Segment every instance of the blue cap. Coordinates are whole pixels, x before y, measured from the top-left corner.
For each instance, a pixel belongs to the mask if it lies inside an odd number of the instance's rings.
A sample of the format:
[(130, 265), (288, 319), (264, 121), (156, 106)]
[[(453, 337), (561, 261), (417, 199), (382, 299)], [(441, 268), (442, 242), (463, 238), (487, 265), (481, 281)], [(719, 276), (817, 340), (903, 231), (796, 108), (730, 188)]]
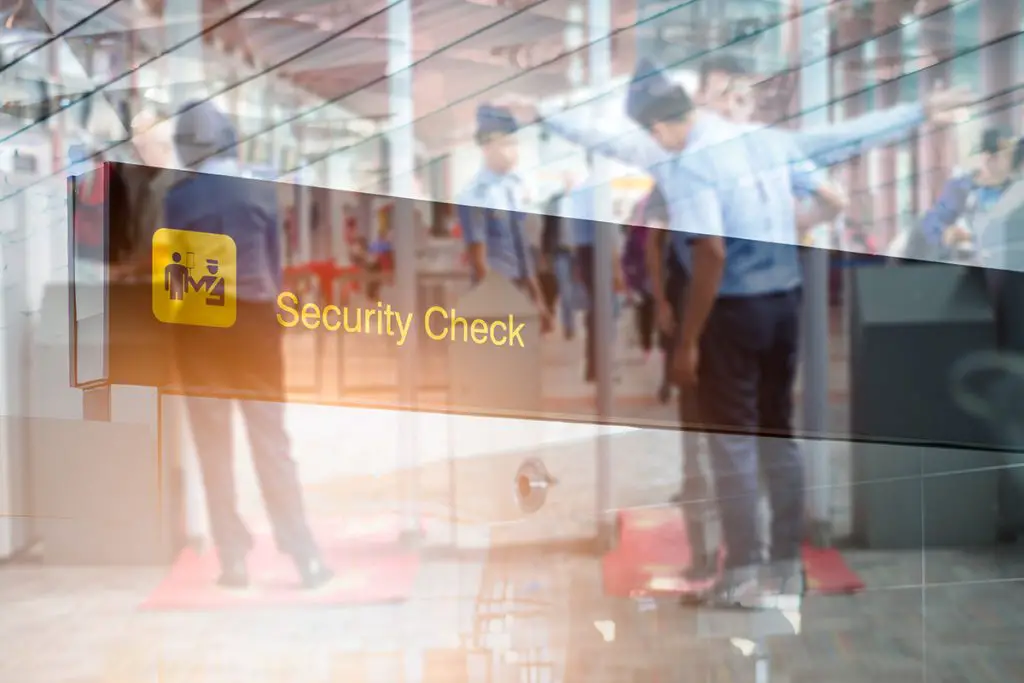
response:
[(629, 118), (638, 123), (644, 123), (643, 118), (644, 112), (656, 101), (671, 94), (677, 90), (678, 86), (664, 74), (662, 68), (650, 59), (644, 58), (639, 61), (629, 85), (626, 101), (626, 113)]
[(476, 115), (477, 135), (510, 134), (517, 132), (518, 124), (511, 112), (506, 107), (499, 107), (487, 104), (483, 104), (478, 107)]

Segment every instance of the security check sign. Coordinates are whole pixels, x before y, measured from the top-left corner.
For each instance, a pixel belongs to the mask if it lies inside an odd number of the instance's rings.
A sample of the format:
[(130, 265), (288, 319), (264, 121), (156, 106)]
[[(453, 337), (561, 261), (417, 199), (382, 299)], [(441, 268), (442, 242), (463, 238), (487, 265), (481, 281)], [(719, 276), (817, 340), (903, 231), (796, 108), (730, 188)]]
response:
[(236, 246), (231, 237), (224, 235), (163, 228), (154, 233), (152, 244), (152, 311), (157, 320), (164, 323), (221, 328), (230, 328), (235, 324), (237, 311), (237, 259)]

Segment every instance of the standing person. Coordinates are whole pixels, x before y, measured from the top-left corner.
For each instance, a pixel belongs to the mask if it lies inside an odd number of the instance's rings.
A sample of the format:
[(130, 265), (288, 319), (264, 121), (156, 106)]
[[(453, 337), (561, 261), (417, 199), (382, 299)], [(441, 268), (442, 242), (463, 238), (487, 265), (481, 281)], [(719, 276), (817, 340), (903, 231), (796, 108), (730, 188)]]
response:
[(539, 306), (543, 331), (550, 329), (551, 318), (536, 278), (536, 269), (530, 254), (526, 231), (526, 217), (523, 211), (522, 182), (514, 171), (518, 163), (518, 125), (507, 109), (484, 104), (477, 109), (477, 129), (475, 137), (483, 158), (483, 166), (466, 189), (459, 195), (459, 218), (473, 281), (478, 284), (491, 270), (509, 280), (530, 297)]
[(1018, 142), (1013, 147), (1008, 187), (1001, 192), (995, 204), (978, 213), (972, 227), (972, 236), (977, 247), (977, 260), (984, 267), (994, 311), (997, 349), (993, 376), (984, 389), (989, 405), (981, 416), (988, 419), (996, 440), (1009, 451), (1005, 453), (999, 480), (998, 503), (1000, 534), (1007, 538), (1018, 538), (1024, 534), (1024, 512), (1020, 503), (1024, 498), (1024, 481), (1021, 476), (1020, 459), (1021, 445), (1022, 424), (1020, 402), (1022, 377), (1015, 370), (1024, 358), (1024, 168), (1024, 142)]
[[(906, 136), (928, 120), (940, 123), (948, 123), (957, 109), (969, 100), (968, 94), (961, 90), (939, 90), (932, 92), (924, 102), (901, 105), (813, 129), (786, 131), (807, 158), (820, 167), (835, 165), (871, 150), (891, 144)], [(734, 54), (721, 51), (701, 62), (696, 100), (703, 107), (734, 123), (746, 123), (757, 117), (755, 76), (745, 62)], [(673, 326), (673, 314), (678, 318), (685, 296), (686, 272), (679, 259), (661, 256), (668, 241), (666, 233), (653, 233), (651, 246), (652, 258), (665, 265), (669, 273), (666, 283), (677, 282), (677, 286), (667, 286), (666, 293), (675, 291), (678, 297), (673, 306), (671, 296), (658, 304), (660, 325)], [(707, 489), (704, 484), (693, 481), (702, 472), (698, 462), (685, 454), (696, 451), (696, 445), (684, 443), (684, 466), (690, 467), (688, 481), (684, 480), (683, 501), (702, 500)], [(684, 402), (692, 400), (692, 392), (680, 394), (681, 417), (684, 410)], [(696, 561), (694, 576), (700, 578), (705, 572)], [(686, 431), (683, 442), (695, 439)]]
[[(712, 604), (758, 607), (765, 593), (786, 591), (800, 575), (799, 551), (803, 517), (803, 468), (797, 445), (792, 436), (792, 389), (796, 370), (801, 277), (797, 248), (796, 198), (812, 196), (817, 199), (810, 217), (837, 215), (845, 205), (845, 198), (804, 158), (788, 136), (775, 131), (736, 125), (710, 113), (698, 112), (686, 92), (645, 59), (630, 82), (626, 106), (628, 116), (646, 131), (648, 139), (621, 141), (575, 127), (568, 116), (540, 117), (537, 109), (523, 105), (517, 109), (524, 118), (539, 120), (548, 130), (650, 171), (666, 195), (673, 248), (691, 274), (673, 360), (681, 384), (697, 393), (701, 424), (721, 431), (707, 435), (726, 550), (725, 571), (706, 598)], [(759, 469), (764, 469), (772, 505), (772, 564), (764, 572), (757, 530)], [(777, 438), (761, 441), (759, 431), (770, 431)]]
[[(278, 548), (294, 560), (304, 588), (313, 589), (327, 584), (333, 577), (309, 528), (297, 471), (285, 425), (283, 341), (274, 302), (281, 287), (282, 259), (279, 246), (277, 189), (271, 184), (242, 180), (236, 157), (237, 136), (231, 121), (209, 101), (187, 104), (175, 123), (174, 144), (181, 164), (198, 172), (181, 180), (168, 192), (164, 208), (166, 223), (176, 229), (231, 236), (236, 246), (237, 317), (230, 335), (217, 328), (176, 326), (174, 344), (179, 376), (189, 390), (217, 395), (240, 384), (265, 400), (241, 402), (256, 473)], [(233, 457), (231, 402), (222, 399), (213, 401), (189, 397), (186, 404), (202, 472), (212, 531), (222, 570), (218, 583), (225, 588), (245, 588), (249, 582), (246, 561), (253, 540), (237, 510)]]
[(1017, 147), (1017, 140), (1010, 132), (997, 128), (991, 128), (984, 131), (976, 149), (971, 170), (957, 174), (947, 182), (935, 205), (925, 214), (921, 226), (923, 235), (932, 247), (944, 250), (947, 256), (974, 251), (977, 236), (975, 229), (981, 218), (995, 206), (1010, 184), (1014, 157)]

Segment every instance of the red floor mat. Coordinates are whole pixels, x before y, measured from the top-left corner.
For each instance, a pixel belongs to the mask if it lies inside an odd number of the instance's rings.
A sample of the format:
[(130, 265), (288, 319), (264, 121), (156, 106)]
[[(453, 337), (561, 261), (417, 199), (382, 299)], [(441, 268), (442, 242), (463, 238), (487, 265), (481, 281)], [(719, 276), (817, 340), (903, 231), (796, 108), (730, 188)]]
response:
[(224, 590), (214, 585), (220, 568), (214, 551), (200, 554), (189, 548), (182, 552), (166, 577), (140, 607), (149, 610), (212, 610), (248, 607), (311, 605), (350, 605), (392, 602), (407, 599), (411, 594), (420, 564), (419, 555), (392, 548), (399, 529), (396, 517), (385, 516), (321, 527), (316, 534), (321, 543), (325, 559), (336, 573), (334, 581), (317, 591), (300, 590), (296, 571), (289, 558), (278, 553), (270, 536), (257, 536), (254, 548), (248, 559), (252, 587), (243, 591)]
[[(620, 535), (618, 547), (603, 558), (604, 589), (607, 595), (626, 597), (651, 591), (681, 593), (697, 591), (701, 586), (685, 584), (678, 579), (680, 573), (689, 566), (691, 554), (681, 514), (676, 508), (666, 508), (625, 510), (619, 512)], [(847, 565), (837, 550), (805, 547), (802, 554), (809, 592), (815, 594), (837, 594), (858, 592), (864, 588), (863, 581)], [(659, 583), (658, 578), (668, 579)]]

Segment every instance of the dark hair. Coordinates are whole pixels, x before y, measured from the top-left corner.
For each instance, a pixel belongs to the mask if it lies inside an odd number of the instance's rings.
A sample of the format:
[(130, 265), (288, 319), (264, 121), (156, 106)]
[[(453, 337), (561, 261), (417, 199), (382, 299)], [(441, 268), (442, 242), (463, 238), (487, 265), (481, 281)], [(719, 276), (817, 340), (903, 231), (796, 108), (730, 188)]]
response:
[(1006, 144), (1013, 140), (1013, 135), (1009, 130), (999, 127), (992, 127), (984, 130), (978, 145), (978, 151), (987, 154), (996, 154), (1002, 150)]
[(681, 85), (674, 84), (670, 89), (651, 100), (643, 109), (637, 119), (644, 128), (650, 129), (655, 124), (661, 122), (675, 122), (684, 120), (694, 109), (694, 103)]
[(723, 52), (711, 56), (702, 61), (699, 72), (699, 86), (703, 91), (712, 73), (721, 73), (731, 76), (746, 76), (751, 75), (753, 70), (748, 60), (742, 58), (732, 53)]

